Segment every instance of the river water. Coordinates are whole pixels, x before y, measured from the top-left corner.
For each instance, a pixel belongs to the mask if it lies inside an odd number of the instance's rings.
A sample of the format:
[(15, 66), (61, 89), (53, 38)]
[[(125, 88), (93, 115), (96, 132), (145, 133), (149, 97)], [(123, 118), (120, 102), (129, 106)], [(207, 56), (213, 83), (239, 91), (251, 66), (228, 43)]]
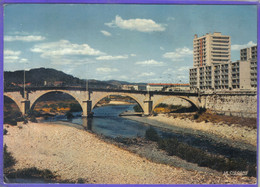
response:
[[(119, 114), (126, 111), (133, 111), (133, 105), (110, 105), (106, 106), (98, 107), (93, 110), (94, 114), (94, 117), (90, 119), (80, 117), (81, 112), (72, 114), (77, 117), (69, 120), (64, 116), (56, 116), (45, 121), (45, 122), (54, 121), (64, 121), (68, 122), (82, 126), (86, 129), (91, 131), (94, 133), (106, 136), (112, 138), (118, 137), (129, 138), (144, 137), (146, 130), (151, 126), (148, 124), (134, 121), (120, 117)], [(200, 137), (190, 134), (181, 133), (181, 134), (155, 127), (153, 127), (158, 133), (162, 137), (175, 137), (180, 141), (214, 154), (218, 154), (222, 155), (226, 157), (239, 157), (247, 160), (250, 162), (254, 161), (256, 157), (256, 152), (245, 151), (228, 146), (228, 145), (215, 142), (210, 139), (204, 137)], [(15, 181), (19, 183), (19, 179)], [(25, 181), (20, 181), (22, 184)], [(41, 183), (39, 179), (38, 183)]]

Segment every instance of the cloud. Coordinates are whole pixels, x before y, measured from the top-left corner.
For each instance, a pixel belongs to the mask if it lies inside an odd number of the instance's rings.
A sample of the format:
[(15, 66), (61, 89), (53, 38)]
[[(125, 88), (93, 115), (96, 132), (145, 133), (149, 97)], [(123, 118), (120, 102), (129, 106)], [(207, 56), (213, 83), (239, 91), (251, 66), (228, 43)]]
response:
[(160, 50), (166, 50), (162, 47), (160, 47)]
[(145, 73), (141, 73), (141, 74), (137, 76), (139, 77), (143, 77), (154, 76), (156, 74), (153, 72), (143, 72)]
[(116, 68), (102, 67), (98, 67), (100, 68), (96, 68), (96, 71), (100, 73), (109, 73), (116, 72), (119, 70)]
[(167, 58), (173, 61), (182, 61), (185, 59), (182, 59), (193, 54), (193, 51), (190, 49), (186, 47), (182, 47), (184, 48), (178, 48), (173, 52), (168, 52), (163, 55), (164, 58)]
[(134, 54), (131, 54), (132, 57), (136, 57), (138, 55)]
[(251, 47), (257, 45), (257, 44), (252, 41), (248, 42), (247, 44), (237, 45), (239, 44), (231, 45), (231, 50), (235, 50), (233, 51), (239, 50), (245, 48)]
[(177, 72), (183, 72), (190, 71), (188, 70), (192, 67), (188, 66), (185, 66), (178, 68)]
[(128, 57), (128, 55), (118, 56), (112, 56), (109, 55), (105, 56), (100, 56), (95, 59), (100, 60), (114, 60), (127, 59)]
[(22, 58), (20, 57), (21, 51), (20, 51), (4, 50), (4, 63), (24, 63), (28, 62), (28, 59), (24, 58)]
[(160, 32), (165, 30), (165, 27), (166, 25), (156, 23), (156, 22), (150, 19), (142, 19), (136, 18), (138, 19), (133, 19), (125, 20), (121, 18), (121, 17), (117, 15), (113, 21), (109, 23), (106, 23), (104, 24), (110, 27), (118, 27), (118, 28), (130, 30), (142, 32)]
[(35, 35), (21, 36), (15, 35), (17, 36), (10, 36), (6, 35), (8, 36), (4, 36), (4, 41), (10, 42), (15, 41), (19, 41), (30, 42), (41, 41), (46, 39), (45, 37), (41, 36), (37, 35), (39, 36)]
[(173, 17), (169, 17), (168, 16), (167, 21), (174, 21), (176, 19)]
[(91, 59), (87, 58), (83, 58), (71, 57), (65, 57), (57, 58), (59, 57), (55, 58), (57, 57), (51, 59), (52, 63), (52, 64), (57, 65), (66, 65), (70, 64), (71, 66), (75, 67), (85, 64), (90, 64), (95, 63), (95, 61)]
[(67, 55), (84, 55), (95, 56), (102, 55), (106, 54), (100, 51), (92, 48), (87, 44), (74, 44), (67, 40), (61, 40), (56, 42), (43, 43), (35, 45), (32, 49), (31, 47), (31, 51), (37, 53), (41, 53), (41, 57), (44, 58), (55, 58)]
[(134, 63), (138, 65), (143, 65), (143, 66), (147, 65), (162, 66), (166, 64), (163, 62), (158, 62), (152, 59), (151, 60), (141, 61)]
[(107, 36), (111, 36), (111, 33), (108, 32), (104, 30), (99, 31), (104, 35)]

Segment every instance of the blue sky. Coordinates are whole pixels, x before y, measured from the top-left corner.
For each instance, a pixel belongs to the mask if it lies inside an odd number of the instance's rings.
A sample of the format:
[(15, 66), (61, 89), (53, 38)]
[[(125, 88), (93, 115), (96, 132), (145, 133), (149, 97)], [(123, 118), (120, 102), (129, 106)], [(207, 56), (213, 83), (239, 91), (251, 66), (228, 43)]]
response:
[(193, 39), (195, 33), (201, 36), (207, 33), (220, 32), (224, 35), (231, 35), (231, 58), (233, 62), (239, 59), (239, 49), (257, 44), (257, 7), (253, 5), (103, 5), (49, 4), (13, 4), (4, 6), (4, 71), (11, 71), (43, 67), (48, 68), (54, 68), (80, 78), (87, 79), (109, 80), (113, 79), (134, 82), (167, 83), (187, 83), (189, 79), (188, 71), (193, 65)]

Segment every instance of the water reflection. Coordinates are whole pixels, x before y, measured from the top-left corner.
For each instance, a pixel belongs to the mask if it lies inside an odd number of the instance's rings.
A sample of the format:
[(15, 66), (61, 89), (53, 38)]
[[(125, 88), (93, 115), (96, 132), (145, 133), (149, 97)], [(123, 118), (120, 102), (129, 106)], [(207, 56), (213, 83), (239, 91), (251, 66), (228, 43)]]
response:
[(82, 125), (86, 131), (87, 130), (92, 131), (92, 127), (93, 119), (92, 118), (88, 118), (84, 117), (83, 119), (82, 117)]

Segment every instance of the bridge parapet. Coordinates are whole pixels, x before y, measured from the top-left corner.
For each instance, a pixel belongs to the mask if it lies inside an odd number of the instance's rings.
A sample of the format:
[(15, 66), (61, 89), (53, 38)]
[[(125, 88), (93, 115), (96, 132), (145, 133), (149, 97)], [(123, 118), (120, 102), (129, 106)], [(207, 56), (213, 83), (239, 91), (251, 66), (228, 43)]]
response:
[(14, 100), (17, 104), (20, 109), (24, 114), (29, 109), (33, 109), (38, 99), (44, 95), (53, 92), (58, 92), (65, 93), (72, 96), (81, 105), (83, 112), (83, 116), (88, 116), (97, 103), (102, 99), (110, 95), (115, 95), (126, 96), (130, 97), (136, 101), (140, 106), (143, 110), (145, 115), (151, 114), (155, 106), (161, 102), (166, 98), (173, 98), (178, 97), (188, 101), (192, 103), (196, 106), (199, 106), (200, 102), (198, 100), (198, 94), (194, 93), (186, 92), (159, 92), (155, 91), (151, 92), (144, 91), (128, 90), (123, 90), (101, 89), (91, 89), (88, 91), (81, 89), (83, 88), (73, 87), (74, 88), (59, 87), (55, 88), (51, 87), (53, 89), (48, 89), (48, 87), (42, 87), (37, 89), (29, 87), (31, 88), (26, 88), (28, 98), (24, 99), (22, 96), (20, 88), (15, 91), (14, 89), (9, 91), (6, 88), (4, 94)]

